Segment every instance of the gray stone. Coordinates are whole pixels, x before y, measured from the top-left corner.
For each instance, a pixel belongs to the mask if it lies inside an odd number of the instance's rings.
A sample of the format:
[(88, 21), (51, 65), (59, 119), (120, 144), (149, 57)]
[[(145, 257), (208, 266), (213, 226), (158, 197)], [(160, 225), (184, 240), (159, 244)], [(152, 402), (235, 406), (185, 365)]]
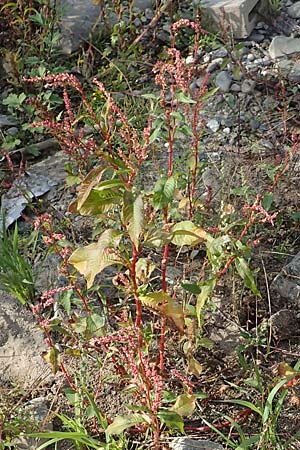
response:
[(264, 35), (262, 34), (258, 31), (254, 31), (250, 34), (249, 39), (250, 39), (255, 42), (257, 43), (261, 43), (264, 39)]
[(212, 119), (207, 122), (207, 126), (211, 131), (215, 133), (216, 132), (218, 131), (220, 127), (220, 123), (215, 119)]
[(271, 291), (279, 295), (289, 301), (293, 305), (300, 306), (300, 279), (299, 275), (300, 271), (300, 253), (298, 253), (288, 264), (284, 266), (280, 273), (276, 276), (272, 283), (270, 287)]
[(171, 449), (176, 450), (224, 450), (224, 447), (220, 444), (207, 440), (199, 440), (191, 439), (187, 437), (175, 437), (177, 438), (173, 438), (170, 444)]
[[(57, 6), (62, 7), (63, 11), (61, 19), (61, 24), (62, 36), (61, 45), (62, 51), (66, 54), (70, 54), (75, 51), (80, 47), (81, 43), (88, 39), (91, 31), (94, 27), (101, 26), (101, 2), (95, 3), (91, 0), (57, 0)], [(146, 16), (145, 18), (149, 20), (153, 7), (152, 0), (134, 0), (133, 5), (137, 10), (145, 12)], [(112, 25), (117, 21), (116, 16), (113, 12), (108, 19)]]
[(7, 129), (6, 132), (8, 134), (12, 136), (16, 136), (19, 132), (19, 129), (16, 127), (11, 127)]
[(1, 296), (0, 309), (0, 359), (1, 363), (0, 368), (0, 379), (2, 382), (15, 383), (21, 387), (26, 388), (34, 385), (47, 383), (53, 379), (50, 367), (46, 364), (41, 355), (43, 351), (47, 351), (47, 347), (44, 340), (44, 334), (39, 328), (31, 312), (27, 310), (17, 300), (7, 293), (0, 291)]
[(285, 36), (277, 36), (275, 37), (274, 37), (269, 47), (269, 53), (271, 58), (274, 59), (279, 58), (290, 55), (294, 53), (300, 52), (300, 38), (293, 38)]
[[(47, 399), (44, 397), (39, 397), (31, 400), (24, 405), (22, 409), (24, 410), (24, 415), (30, 422), (32, 421), (36, 423), (43, 431), (53, 431), (53, 425), (51, 422), (47, 422), (47, 418), (49, 413)], [(45, 442), (46, 442), (46, 439), (35, 438), (24, 435), (20, 435), (12, 442), (17, 450), (35, 450)]]
[(218, 27), (222, 26), (223, 28), (228, 25), (236, 38), (247, 38), (254, 28), (258, 20), (258, 11), (262, 2), (259, 0), (204, 0), (201, 4), (203, 11), (204, 17), (209, 17), (216, 23)]
[(215, 82), (216, 86), (219, 87), (222, 92), (228, 92), (230, 88), (232, 81), (232, 75), (227, 71), (222, 71), (217, 74)]
[(230, 90), (233, 92), (240, 92), (241, 90), (241, 86), (239, 84), (235, 83), (234, 82), (231, 86)]
[(293, 61), (291, 60), (283, 59), (279, 61), (277, 65), (279, 69), (289, 80), (294, 82), (299, 80), (300, 76), (300, 60)]
[(247, 55), (246, 56), (247, 61), (252, 62), (255, 60), (255, 56), (252, 54), (250, 53)]
[(12, 116), (11, 116), (0, 114), (0, 128), (7, 126), (12, 126), (17, 124), (17, 120)]
[(228, 54), (228, 52), (226, 48), (224, 47), (220, 47), (220, 48), (212, 52), (211, 53), (213, 58), (223, 58), (227, 56)]
[(300, 18), (300, 1), (297, 1), (297, 2), (293, 4), (287, 8), (287, 12), (289, 16), (296, 19)]
[(241, 88), (242, 93), (247, 94), (251, 93), (255, 89), (256, 83), (254, 80), (246, 79), (242, 81)]
[[(12, 186), (2, 197), (2, 208), (5, 213), (5, 225), (8, 227), (17, 220), (31, 199), (41, 196), (49, 191), (52, 187), (62, 185), (65, 179), (65, 170), (57, 170), (59, 163), (62, 168), (69, 158), (62, 152), (57, 152), (56, 154), (32, 166), (21, 176), (15, 179)], [(2, 227), (2, 218), (0, 218), (0, 234)]]
[(208, 72), (211, 73), (213, 72), (220, 67), (221, 67), (222, 63), (223, 63), (223, 59), (221, 58), (217, 58), (213, 60), (208, 64), (207, 69)]
[(268, 320), (268, 323), (271, 329), (272, 335), (277, 339), (289, 339), (300, 335), (299, 319), (296, 314), (294, 310), (283, 309), (272, 315)]

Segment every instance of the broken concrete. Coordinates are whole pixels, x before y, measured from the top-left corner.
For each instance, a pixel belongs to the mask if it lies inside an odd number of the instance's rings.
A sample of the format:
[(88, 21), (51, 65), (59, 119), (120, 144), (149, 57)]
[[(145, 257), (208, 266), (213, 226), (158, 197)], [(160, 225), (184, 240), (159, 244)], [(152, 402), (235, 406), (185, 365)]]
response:
[(211, 17), (218, 26), (226, 29), (228, 26), (236, 38), (246, 38), (250, 35), (259, 19), (258, 11), (261, 11), (265, 3), (265, 0), (204, 0), (203, 5), (203, 11), (205, 16)]
[(274, 37), (270, 45), (269, 50), (270, 57), (273, 59), (281, 58), (284, 57), (300, 52), (300, 38), (295, 38), (284, 36), (278, 36)]

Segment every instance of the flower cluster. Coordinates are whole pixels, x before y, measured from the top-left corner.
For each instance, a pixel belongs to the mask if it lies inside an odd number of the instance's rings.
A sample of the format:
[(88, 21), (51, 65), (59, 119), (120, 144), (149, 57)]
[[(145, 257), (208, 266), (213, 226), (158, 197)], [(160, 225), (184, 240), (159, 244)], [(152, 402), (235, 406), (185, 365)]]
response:
[(43, 293), (41, 297), (40, 298), (40, 302), (32, 307), (32, 309), (33, 313), (37, 314), (39, 313), (46, 308), (52, 305), (55, 301), (55, 297), (62, 292), (72, 289), (72, 288), (73, 287), (71, 285), (60, 287), (53, 289), (49, 290)]
[(137, 388), (136, 394), (140, 403), (146, 406), (155, 414), (161, 405), (163, 386), (163, 380), (161, 375), (158, 371), (158, 367), (156, 363), (151, 361), (148, 354), (146, 355), (141, 348), (140, 337), (140, 332), (134, 327), (122, 328), (114, 334), (108, 336), (93, 338), (89, 343), (96, 349), (101, 345), (105, 352), (110, 353), (109, 350), (113, 347), (112, 355), (118, 359), (118, 366), (125, 367), (126, 373), (130, 373)]

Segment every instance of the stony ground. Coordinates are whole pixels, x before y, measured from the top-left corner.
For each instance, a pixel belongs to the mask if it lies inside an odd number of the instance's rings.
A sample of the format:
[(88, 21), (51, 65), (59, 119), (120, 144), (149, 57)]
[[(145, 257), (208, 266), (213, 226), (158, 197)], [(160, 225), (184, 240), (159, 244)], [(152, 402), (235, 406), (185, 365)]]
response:
[[(275, 163), (285, 158), (287, 149), (292, 147), (291, 133), (299, 134), (300, 31), (300, 3), (287, 0), (276, 17), (261, 18), (252, 34), (243, 42), (220, 41), (211, 37), (199, 51), (198, 60), (199, 76), (192, 82), (191, 89), (201, 85), (204, 71), (210, 72), (210, 86), (220, 88), (203, 109), (204, 130), (201, 157), (206, 166), (201, 175), (199, 197), (205, 199), (208, 187), (213, 191), (213, 209), (219, 212), (221, 205), (228, 204), (237, 211), (241, 206), (239, 197), (247, 188), (250, 194), (264, 192), (270, 185), (270, 174)], [(235, 397), (245, 369), (241, 362), (241, 355), (255, 359), (267, 380), (271, 380), (279, 363), (293, 363), (299, 359), (300, 318), (299, 247), (299, 159), (296, 153), (274, 193), (273, 209), (280, 213), (274, 227), (257, 228), (253, 239), (260, 239), (260, 245), (254, 252), (253, 267), (260, 269), (257, 280), (264, 299), (259, 301), (228, 277), (213, 299), (214, 307), (208, 315), (204, 328), (205, 336), (215, 343), (214, 351), (202, 348), (197, 355), (205, 370), (198, 382), (199, 389), (215, 399)], [(29, 311), (25, 311), (11, 296), (1, 291), (0, 320), (0, 399), (5, 407), (17, 398), (16, 404), (26, 408), (32, 399), (40, 399), (51, 406), (38, 421), (45, 421), (45, 416), (53, 418), (53, 413), (62, 403), (60, 389), (63, 383), (61, 373), (54, 377), (42, 357), (45, 347), (43, 338)], [(2, 204), (7, 214), (7, 226), (18, 220), (21, 233), (27, 233), (28, 225), (19, 219), (28, 202), (28, 195), (24, 195), (24, 189), (29, 190), (31, 198), (42, 198), (46, 206), (60, 218), (66, 216), (68, 204), (74, 197), (74, 189), (64, 188), (64, 171), (55, 169), (64, 165), (65, 157), (61, 152), (57, 153), (52, 141), (45, 137), (39, 163), (30, 156), (27, 174), (3, 191)], [(296, 386), (288, 393), (287, 402), (279, 423), (279, 432), (285, 436), (291, 436), (300, 429), (299, 390)], [(39, 292), (59, 283), (56, 258), (50, 256), (43, 262), (35, 260)], [(112, 382), (102, 394), (101, 400), (106, 402), (104, 409), (111, 414), (119, 414), (126, 399)], [(0, 105), (0, 132), (14, 136), (22, 125)], [(91, 223), (79, 217), (74, 217), (72, 232), (79, 242), (85, 241), (91, 230)], [(64, 44), (66, 53), (75, 50), (81, 32), (75, 35), (70, 32), (74, 26), (69, 15), (65, 20), (66, 30)], [(184, 256), (169, 269), (168, 278), (171, 283), (176, 283), (186, 269)], [(210, 404), (204, 405), (197, 417), (193, 417), (192, 425), (199, 423), (201, 416), (214, 421), (214, 411)], [(165, 18), (158, 33), (159, 46), (167, 41), (168, 22)], [(2, 80), (0, 94), (2, 102), (8, 95), (12, 87)], [(139, 92), (155, 89), (149, 74), (148, 85), (137, 86)], [(256, 427), (255, 417), (250, 417), (246, 426), (248, 431)], [(153, 14), (147, 4), (143, 19), (149, 22)], [(199, 269), (202, 263), (200, 251), (199, 258), (195, 257), (193, 270)], [(204, 431), (195, 435), (215, 439), (213, 433)], [(169, 343), (170, 360), (175, 359), (176, 349)], [(77, 370), (76, 363), (70, 359), (69, 370)], [(288, 449), (300, 449), (300, 444), (295, 441)], [(184, 142), (178, 142), (177, 154), (182, 152)], [(96, 10), (92, 6), (87, 13), (91, 19)], [(235, 409), (223, 408), (228, 415), (235, 414)], [(113, 274), (108, 272), (105, 275), (109, 281)], [(148, 165), (148, 173), (156, 170)], [(156, 176), (152, 174), (149, 178), (151, 183)], [(5, 161), (1, 160), (2, 167), (5, 172)], [(12, 386), (18, 386), (17, 392), (13, 392)], [(82, 23), (76, 23), (75, 27), (82, 27)], [(212, 449), (222, 448), (216, 444)]]

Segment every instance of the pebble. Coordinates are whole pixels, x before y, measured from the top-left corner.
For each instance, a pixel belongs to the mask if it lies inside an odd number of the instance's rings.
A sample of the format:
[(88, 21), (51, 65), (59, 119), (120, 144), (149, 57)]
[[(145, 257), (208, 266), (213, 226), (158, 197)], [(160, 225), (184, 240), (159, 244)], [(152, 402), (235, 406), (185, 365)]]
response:
[(187, 65), (193, 64), (194, 62), (195, 61), (193, 56), (191, 55), (187, 56), (187, 57), (185, 61)]
[(223, 133), (229, 135), (231, 131), (232, 130), (228, 127), (227, 127), (223, 129)]
[(215, 82), (216, 86), (220, 88), (220, 91), (224, 92), (228, 92), (230, 88), (232, 81), (232, 75), (227, 71), (222, 71), (217, 74)]
[(253, 131), (255, 131), (259, 129), (260, 125), (260, 123), (255, 119), (251, 119), (250, 122), (250, 126)]
[(176, 438), (172, 438), (172, 440), (170, 444), (170, 448), (173, 450), (223, 450), (224, 448), (222, 445), (211, 441), (205, 440), (201, 440), (197, 439), (197, 440), (186, 437), (174, 437)]
[(252, 54), (250, 53), (246, 55), (246, 57), (247, 61), (252, 62), (255, 60), (255, 56)]
[(208, 64), (207, 69), (208, 72), (211, 73), (213, 72), (221, 66), (223, 62), (223, 58), (216, 58)]
[(287, 12), (289, 16), (295, 19), (299, 19), (300, 17), (300, 1), (297, 1), (297, 2), (293, 4), (287, 8)]
[(212, 119), (208, 121), (206, 125), (208, 129), (209, 128), (213, 133), (214, 131), (214, 133), (218, 131), (220, 127), (220, 123), (215, 119)]
[(7, 126), (12, 126), (16, 124), (17, 122), (17, 121), (14, 117), (6, 115), (4, 115), (0, 114), (0, 128)]
[(254, 31), (250, 34), (249, 39), (250, 39), (255, 42), (257, 43), (261, 43), (264, 39), (264, 35), (258, 32), (258, 31), (256, 32)]
[(212, 57), (215, 58), (225, 58), (228, 54), (228, 52), (226, 48), (224, 47), (222, 47), (212, 52), (211, 53)]
[(242, 81), (241, 88), (242, 93), (247, 94), (251, 93), (255, 89), (256, 83), (254, 80), (246, 79)]
[(241, 88), (239, 84), (235, 83), (234, 82), (231, 86), (230, 90), (233, 92), (240, 92), (241, 90)]
[(10, 136), (15, 136), (19, 133), (19, 129), (16, 127), (11, 127), (6, 130), (7, 134), (12, 135)]

